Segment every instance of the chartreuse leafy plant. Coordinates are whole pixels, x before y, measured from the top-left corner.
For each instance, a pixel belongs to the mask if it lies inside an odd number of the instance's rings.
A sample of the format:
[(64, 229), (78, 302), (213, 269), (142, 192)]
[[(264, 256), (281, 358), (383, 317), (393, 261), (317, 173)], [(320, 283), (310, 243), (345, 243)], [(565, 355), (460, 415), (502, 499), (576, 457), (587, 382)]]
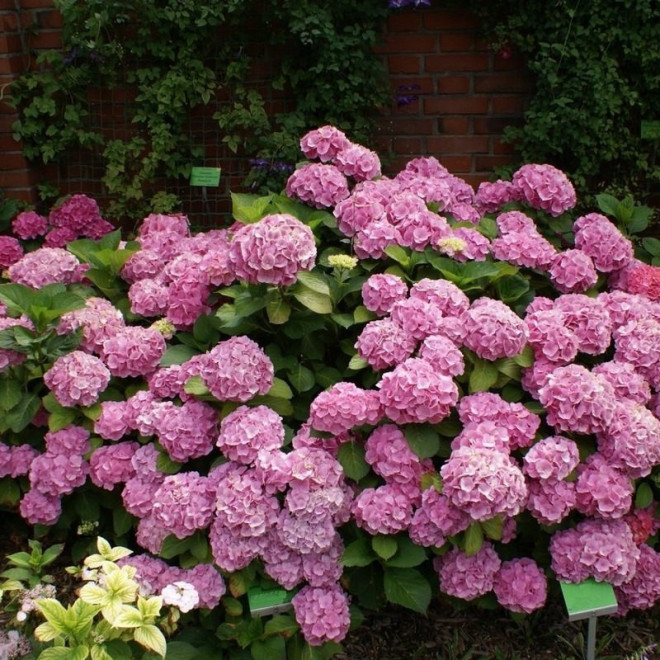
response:
[[(8, 515), (69, 542), (75, 561), (90, 554), (89, 539), (72, 539), (81, 522), (95, 521), (104, 541), (86, 566), (103, 577), (82, 588), (77, 603), (44, 601), (47, 622), (39, 632), (50, 653), (107, 653), (111, 658), (162, 652), (163, 634), (169, 658), (330, 658), (363, 613), (391, 603), (424, 613), (434, 598), (529, 614), (557, 598), (557, 579), (578, 583), (590, 577), (613, 584), (622, 614), (658, 603), (658, 569), (660, 270), (651, 263), (656, 245), (642, 237), (650, 212), (625, 199), (601, 196), (599, 210), (579, 216), (575, 191), (567, 175), (550, 165), (525, 164), (511, 178), (473, 189), (432, 158), (414, 158), (395, 178), (382, 177), (379, 157), (328, 124), (305, 134), (299, 145), (306, 159), (289, 178), (283, 194), (234, 195), (234, 227), (193, 234), (184, 214), (149, 214), (138, 227), (134, 243), (124, 244), (112, 236), (72, 241), (66, 248), (37, 247), (10, 263), (2, 286), (5, 388), (30, 392), (34, 408), (2, 433), (3, 503)], [(79, 334), (67, 351), (36, 353), (37, 332), (28, 335), (30, 351), (19, 352), (24, 313), (42, 332), (58, 338)], [(81, 299), (67, 311), (38, 311), (35, 296), (61, 296), (61, 288)], [(134, 553), (118, 560), (111, 545), (130, 548)]]

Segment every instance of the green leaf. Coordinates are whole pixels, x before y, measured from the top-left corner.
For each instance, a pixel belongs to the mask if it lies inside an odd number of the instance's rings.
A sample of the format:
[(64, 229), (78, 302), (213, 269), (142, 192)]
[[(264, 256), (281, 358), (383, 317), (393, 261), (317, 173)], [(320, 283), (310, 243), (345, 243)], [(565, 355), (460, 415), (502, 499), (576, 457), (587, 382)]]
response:
[(415, 544), (405, 535), (398, 539), (398, 546), (396, 554), (386, 562), (388, 567), (411, 568), (421, 564), (425, 561), (427, 556), (425, 548)]
[(508, 304), (512, 304), (518, 300), (530, 290), (530, 282), (525, 278), (519, 275), (511, 275), (500, 278), (496, 281), (495, 286), (501, 301)]
[(526, 368), (532, 366), (534, 362), (534, 355), (532, 347), (530, 345), (526, 345), (522, 352), (512, 358), (519, 366)]
[(271, 203), (273, 195), (264, 196), (260, 196), (249, 194), (235, 193), (231, 193), (232, 207), (232, 214), (235, 219), (244, 224), (251, 224), (260, 220), (268, 213), (268, 208)]
[(470, 557), (476, 554), (481, 548), (483, 544), (483, 530), (481, 524), (478, 522), (473, 522), (464, 533), (464, 541), (465, 547), (464, 551), (467, 556)]
[(183, 554), (190, 549), (193, 544), (194, 540), (192, 536), (187, 537), (183, 539), (178, 539), (173, 535), (168, 535), (164, 540), (159, 555), (164, 559), (170, 559)]
[(401, 265), (405, 269), (409, 268), (410, 264), (410, 251), (403, 247), (398, 245), (390, 245), (385, 248), (384, 252), (392, 259)]
[(403, 427), (405, 437), (411, 449), (421, 459), (433, 457), (438, 451), (440, 446), (440, 436), (432, 427), (426, 424), (408, 424)]
[(475, 356), (471, 373), (469, 379), (469, 390), (471, 394), (473, 393), (486, 391), (492, 387), (498, 380), (499, 374), (497, 367), (491, 362)]
[(296, 391), (300, 393), (308, 391), (314, 387), (315, 383), (315, 377), (313, 372), (309, 369), (300, 364), (299, 363), (295, 369), (288, 371), (289, 381)]
[(273, 384), (267, 393), (267, 396), (274, 398), (287, 399), (293, 399), (293, 393), (291, 389), (287, 383), (283, 380), (277, 377), (274, 377)]
[(348, 365), (348, 369), (356, 371), (366, 368), (368, 366), (368, 362), (358, 354), (354, 354), (351, 358)]
[(646, 251), (650, 253), (653, 256), (660, 256), (660, 240), (656, 238), (650, 237), (646, 237), (642, 239), (642, 245)]
[(7, 376), (5, 377), (0, 377), (0, 410), (6, 412), (10, 410), (20, 402), (22, 397), (22, 390), (20, 382)]
[(252, 642), (250, 646), (250, 650), (253, 660), (279, 660), (286, 657), (286, 646), (285, 639), (280, 636), (272, 636), (262, 640), (258, 639)]
[(209, 394), (209, 390), (204, 383), (200, 375), (195, 375), (187, 380), (184, 386), (184, 391), (189, 394), (196, 396), (203, 396)]
[(398, 547), (397, 539), (392, 536), (381, 534), (377, 534), (372, 539), (372, 547), (378, 556), (385, 560), (392, 558), (396, 554)]
[(329, 297), (331, 294), (331, 290), (326, 276), (321, 273), (313, 271), (301, 271), (297, 273), (297, 280), (307, 288), (318, 293)]
[(632, 234), (640, 233), (648, 228), (654, 210), (648, 207), (643, 206), (641, 207), (635, 207), (632, 213), (630, 220), (626, 223), (628, 232)]
[(124, 507), (120, 506), (116, 506), (112, 508), (113, 524), (113, 529), (116, 537), (123, 536), (132, 528), (136, 518), (126, 511)]
[(15, 433), (19, 433), (27, 427), (35, 416), (41, 405), (41, 399), (36, 393), (27, 393), (22, 396), (20, 401), (4, 416), (4, 423)]
[(21, 495), (21, 491), (17, 480), (8, 476), (0, 479), (0, 505), (9, 506), (14, 506), (19, 502)]
[(425, 614), (431, 599), (431, 588), (428, 582), (419, 571), (412, 568), (399, 568), (386, 566), (384, 572), (384, 588), (387, 599), (392, 603), (405, 607), (421, 614)]
[(346, 476), (354, 481), (358, 481), (369, 473), (370, 467), (364, 458), (365, 454), (364, 448), (353, 440), (342, 444), (339, 449), (337, 457), (343, 469)]
[(481, 522), (481, 527), (486, 536), (491, 539), (497, 541), (501, 540), (504, 526), (503, 518), (498, 515), (493, 518)]
[(164, 658), (166, 654), (167, 647), (165, 638), (162, 632), (154, 625), (146, 625), (135, 629), (133, 634), (136, 642), (150, 650), (155, 652)]
[(355, 323), (366, 323), (377, 318), (377, 315), (373, 312), (369, 311), (367, 308), (362, 305), (358, 305), (354, 310), (353, 314), (353, 318)]
[(48, 427), (50, 432), (56, 432), (72, 424), (75, 420), (77, 416), (76, 409), (60, 407), (59, 409), (50, 413), (48, 420)]
[(71, 648), (69, 647), (53, 647), (43, 650), (38, 657), (38, 660), (85, 660), (89, 655), (90, 651), (87, 646), (82, 645)]
[(292, 310), (290, 305), (282, 298), (277, 298), (279, 299), (269, 301), (266, 306), (266, 312), (269, 322), (275, 325), (280, 325), (285, 323), (289, 320)]
[(642, 482), (638, 486), (635, 497), (635, 508), (641, 509), (648, 507), (652, 503), (654, 498), (652, 489), (650, 485), (646, 482)]
[(605, 193), (600, 194), (596, 195), (596, 201), (600, 210), (604, 213), (613, 217), (617, 217), (617, 214), (619, 206), (619, 201), (613, 196), (609, 194)]
[(14, 283), (0, 284), (0, 299), (7, 307), (9, 311), (15, 314), (27, 314), (36, 296), (36, 292), (29, 287), (21, 284)]
[(373, 552), (372, 547), (367, 538), (362, 537), (348, 544), (345, 549), (340, 562), (345, 566), (349, 567), (362, 566), (366, 566), (376, 560), (376, 556)]
[(167, 642), (167, 652), (166, 656), (167, 660), (193, 660), (197, 657), (198, 649), (190, 643), (178, 641)]
[(322, 294), (298, 283), (291, 288), (292, 295), (305, 307), (318, 314), (330, 314), (333, 310), (332, 300), (329, 295)]
[(285, 638), (289, 637), (296, 633), (299, 629), (299, 625), (293, 616), (286, 614), (277, 614), (266, 622), (264, 630), (265, 635), (279, 635)]

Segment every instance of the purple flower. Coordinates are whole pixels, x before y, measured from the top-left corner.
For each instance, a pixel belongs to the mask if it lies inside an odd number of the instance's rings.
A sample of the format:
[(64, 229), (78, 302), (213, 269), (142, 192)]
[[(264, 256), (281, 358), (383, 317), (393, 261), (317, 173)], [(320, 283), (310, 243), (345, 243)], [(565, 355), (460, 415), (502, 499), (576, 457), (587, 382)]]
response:
[(548, 164), (525, 164), (514, 173), (512, 182), (514, 187), (521, 199), (534, 208), (541, 209), (556, 217), (575, 206), (576, 200), (575, 191), (570, 181), (563, 172)]
[(337, 435), (363, 424), (375, 425), (380, 419), (382, 414), (378, 393), (372, 390), (364, 390), (349, 382), (339, 382), (317, 395), (310, 405), (310, 414), (309, 421), (314, 429), (331, 433)]
[(89, 406), (96, 402), (100, 393), (104, 391), (110, 380), (111, 376), (110, 372), (99, 358), (81, 351), (74, 351), (56, 359), (52, 367), (44, 375), (43, 379), (45, 384), (49, 388), (60, 405), (67, 407), (79, 406)]
[[(25, 211), (18, 214), (12, 223), (12, 231), (17, 237), (23, 240), (34, 239), (45, 235), (48, 228), (47, 219), (34, 211)], [(0, 253), (5, 253), (0, 248)]]
[(320, 209), (333, 207), (349, 196), (349, 192), (347, 180), (337, 167), (333, 165), (320, 163), (312, 163), (304, 165), (292, 173), (286, 184), (286, 192), (288, 196), (298, 199)]
[(319, 646), (328, 641), (341, 642), (347, 634), (350, 625), (349, 604), (348, 596), (337, 584), (324, 587), (305, 586), (293, 597), (292, 602), (296, 619), (300, 626), (305, 639), (311, 646)]
[(468, 556), (459, 549), (455, 547), (445, 555), (434, 559), (434, 566), (439, 575), (440, 590), (449, 595), (466, 600), (472, 600), (487, 593), (492, 590), (496, 576), (502, 563), (490, 542), (485, 542), (476, 554)]
[(545, 604), (547, 596), (547, 580), (543, 571), (531, 558), (520, 558), (503, 562), (494, 579), (493, 590), (500, 604), (511, 611), (523, 613), (530, 613), (540, 608)]

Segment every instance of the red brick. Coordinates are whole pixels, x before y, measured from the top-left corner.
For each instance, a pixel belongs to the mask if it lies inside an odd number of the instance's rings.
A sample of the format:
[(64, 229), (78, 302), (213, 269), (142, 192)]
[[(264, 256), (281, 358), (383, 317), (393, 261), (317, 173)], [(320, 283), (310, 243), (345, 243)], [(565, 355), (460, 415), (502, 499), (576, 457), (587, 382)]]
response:
[(440, 133), (450, 135), (464, 135), (468, 133), (470, 124), (470, 120), (466, 117), (444, 117), (439, 119), (439, 129)]
[(500, 135), (507, 126), (518, 123), (515, 118), (509, 117), (475, 117), (473, 121), (473, 129), (475, 134), (483, 134)]
[(470, 96), (429, 98), (424, 99), (424, 108), (425, 114), (484, 114), (488, 112), (489, 106), (489, 101), (487, 97)]
[(15, 56), (4, 57), (0, 57), (0, 74), (7, 73), (21, 73), (24, 69), (24, 57), (20, 55), (13, 55)]
[(21, 0), (21, 7), (23, 10), (28, 9), (38, 9), (42, 8), (47, 9), (53, 9), (53, 4), (52, 0)]
[(459, 154), (488, 153), (489, 149), (489, 138), (485, 136), (430, 136), (427, 141), (429, 151), (436, 151), (448, 153)]
[(18, 34), (8, 34), (0, 34), (0, 53), (4, 54), (17, 53), (22, 53), (22, 43)]
[(22, 188), (31, 186), (33, 178), (32, 173), (28, 171), (14, 171), (10, 172), (0, 172), (0, 189), (12, 188)]
[(456, 54), (429, 54), (424, 57), (424, 70), (430, 72), (438, 72), (479, 71), (487, 71), (489, 64), (489, 55), (482, 53)]
[(403, 12), (394, 14), (390, 16), (387, 22), (387, 33), (400, 32), (408, 32), (413, 31), (417, 32), (420, 30), (422, 21), (420, 12), (415, 11), (408, 12)]
[(421, 72), (422, 58), (418, 55), (389, 55), (387, 58), (388, 69), (390, 74), (417, 74)]
[(491, 180), (490, 175), (485, 174), (468, 173), (470, 174), (463, 174), (462, 179), (476, 190), (480, 183)]
[(441, 94), (467, 94), (470, 90), (470, 85), (471, 81), (469, 77), (465, 76), (456, 76), (448, 75), (437, 79), (437, 92)]
[(526, 97), (520, 96), (500, 96), (492, 98), (492, 111), (494, 115), (504, 115), (508, 114), (515, 115), (522, 115), (526, 104)]
[(432, 118), (406, 118), (399, 120), (388, 119), (383, 122), (378, 121), (378, 133), (382, 134), (407, 136), (408, 135), (428, 135), (433, 132), (434, 122)]
[(493, 141), (493, 153), (498, 155), (503, 154), (515, 154), (516, 150), (512, 144), (502, 142), (500, 139), (496, 138)]
[(424, 35), (416, 33), (408, 33), (402, 34), (386, 35), (384, 44), (377, 47), (375, 52), (402, 53), (430, 53), (435, 51), (436, 41), (435, 35)]
[(477, 29), (479, 26), (479, 19), (473, 14), (467, 12), (434, 10), (424, 13), (424, 28), (436, 31), (449, 31), (453, 29)]
[(18, 30), (18, 22), (17, 17), (15, 13), (8, 14), (0, 15), (0, 29), (4, 32), (13, 32)]
[(62, 28), (63, 24), (63, 20), (60, 12), (54, 9), (48, 9), (50, 10), (37, 11), (35, 15), (36, 17), (36, 21), (40, 28), (45, 29)]
[(526, 70), (525, 60), (521, 55), (514, 53), (510, 56), (504, 57), (501, 55), (502, 51), (500, 51), (493, 56), (493, 70), (498, 71)]
[[(472, 162), (470, 156), (446, 155), (439, 154), (438, 159), (451, 173), (458, 174), (472, 171)], [(429, 151), (429, 155), (434, 155), (430, 150)]]
[(33, 37), (31, 44), (33, 48), (37, 50), (58, 49), (62, 47), (62, 33), (59, 31), (42, 31)]
[(22, 201), (28, 204), (33, 205), (37, 203), (38, 197), (36, 190), (31, 187), (20, 187), (16, 188), (4, 188), (3, 192), (5, 193), (6, 197)]
[(455, 51), (470, 52), (475, 49), (475, 40), (474, 33), (470, 32), (457, 32), (455, 33), (441, 33), (439, 36), (439, 42), (441, 51)]
[(419, 155), (422, 151), (422, 142), (421, 138), (415, 138), (412, 137), (408, 138), (396, 138), (393, 140), (392, 147), (393, 151), (398, 155), (412, 154)]
[(510, 164), (511, 158), (507, 155), (477, 155), (475, 158), (475, 167), (476, 171), (492, 171), (497, 167), (501, 167)]
[(512, 74), (500, 73), (490, 73), (486, 75), (476, 75), (474, 78), (474, 91), (477, 93), (491, 93), (495, 92), (508, 93), (525, 93), (530, 92), (533, 87), (533, 82), (530, 77)]
[(0, 171), (9, 171), (13, 170), (17, 171), (28, 167), (28, 163), (24, 156), (19, 152), (9, 153), (5, 152), (0, 159)]

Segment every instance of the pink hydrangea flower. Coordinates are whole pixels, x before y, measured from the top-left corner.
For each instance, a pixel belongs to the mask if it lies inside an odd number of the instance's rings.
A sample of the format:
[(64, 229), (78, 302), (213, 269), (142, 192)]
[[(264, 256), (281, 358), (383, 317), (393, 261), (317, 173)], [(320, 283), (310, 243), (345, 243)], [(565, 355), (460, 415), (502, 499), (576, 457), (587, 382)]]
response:
[(529, 479), (528, 484), (528, 497), (526, 508), (537, 521), (544, 525), (554, 525), (562, 521), (575, 507), (576, 495), (574, 482), (558, 481), (550, 479)]
[(257, 343), (246, 336), (235, 336), (221, 342), (208, 352), (199, 364), (201, 377), (208, 390), (219, 400), (246, 402), (258, 394), (265, 394), (271, 388), (274, 378), (273, 364)]
[(539, 400), (547, 410), (547, 422), (558, 430), (585, 434), (603, 432), (613, 419), (615, 395), (613, 387), (605, 380), (593, 374), (581, 365), (573, 364), (563, 367), (558, 367), (549, 373), (539, 391)]
[(166, 312), (168, 304), (168, 292), (167, 287), (152, 279), (147, 278), (134, 282), (130, 287), (128, 293), (128, 297), (131, 304), (131, 313), (147, 317), (163, 316)]
[(551, 280), (555, 287), (563, 293), (578, 293), (586, 291), (597, 283), (598, 276), (591, 257), (580, 249), (568, 249), (555, 255), (552, 259), (548, 272)]
[(485, 181), (479, 184), (474, 201), (476, 208), (482, 213), (495, 213), (504, 205), (513, 201), (517, 201), (518, 193), (510, 181), (498, 180), (494, 182)]
[(591, 213), (580, 217), (574, 222), (573, 227), (575, 238), (575, 247), (581, 250), (591, 257), (597, 271), (608, 273), (623, 268), (631, 262), (634, 256), (632, 242), (624, 236), (617, 227), (604, 216), (598, 213)]
[(300, 554), (322, 553), (332, 546), (336, 541), (338, 534), (331, 518), (326, 516), (318, 518), (310, 515), (295, 515), (284, 508), (277, 517), (277, 532), (281, 541), (289, 548)]
[(31, 488), (46, 495), (58, 497), (71, 493), (85, 483), (89, 470), (89, 465), (82, 455), (78, 454), (67, 455), (60, 453), (45, 452), (34, 458), (30, 466), (29, 477)]
[(636, 321), (632, 321), (621, 327), (615, 329), (613, 333), (615, 348), (614, 360), (618, 362), (627, 362), (633, 364), (636, 370), (646, 378), (652, 387), (656, 389), (660, 387), (660, 320), (649, 318)]
[[(158, 481), (144, 481), (139, 477), (129, 477), (125, 482), (121, 494), (124, 507), (128, 513), (139, 518), (143, 518), (151, 516), (154, 502), (154, 498), (162, 480)], [(163, 479), (166, 475), (161, 475)]]
[(122, 442), (102, 447), (95, 449), (90, 458), (90, 478), (95, 485), (106, 490), (112, 490), (117, 484), (126, 482), (135, 475), (135, 469), (132, 462), (132, 458), (140, 445), (136, 442)]
[(206, 563), (200, 563), (185, 572), (185, 581), (193, 585), (199, 595), (199, 607), (209, 609), (213, 609), (219, 605), (221, 597), (225, 594), (226, 590), (225, 582), (222, 576), (219, 572), (212, 564)]
[(580, 460), (577, 444), (571, 439), (561, 436), (553, 436), (544, 438), (532, 446), (523, 458), (523, 473), (534, 479), (553, 480), (563, 480), (577, 467)]
[(636, 562), (634, 573), (630, 580), (618, 585), (614, 589), (618, 606), (617, 615), (624, 616), (631, 610), (649, 609), (655, 605), (660, 598), (660, 553), (644, 543), (639, 547), (640, 552)]
[(399, 244), (417, 251), (422, 251), (429, 246), (436, 247), (443, 238), (451, 236), (452, 232), (451, 228), (446, 219), (426, 209), (422, 211), (408, 216), (396, 225), (400, 238)]
[(144, 279), (156, 279), (164, 268), (165, 264), (164, 257), (155, 250), (143, 248), (129, 257), (122, 268), (121, 273), (121, 277), (127, 282), (132, 283)]
[(615, 519), (622, 518), (630, 509), (632, 505), (633, 486), (631, 481), (625, 474), (608, 464), (605, 458), (598, 453), (590, 456), (577, 470), (576, 493), (576, 509), (587, 516), (596, 516), (608, 519)]
[(242, 464), (248, 465), (254, 462), (260, 450), (272, 451), (280, 448), (284, 440), (284, 428), (281, 417), (275, 412), (266, 406), (258, 406), (251, 408), (241, 406), (223, 418), (220, 427), (220, 431), (216, 444), (227, 458)]
[(152, 514), (158, 524), (179, 539), (187, 538), (197, 530), (204, 529), (209, 526), (213, 518), (215, 506), (215, 489), (211, 481), (205, 477), (200, 476), (198, 472), (192, 471), (166, 476), (155, 492), (153, 498)]
[(604, 456), (610, 465), (622, 471), (631, 478), (638, 478), (648, 476), (656, 465), (660, 465), (660, 419), (649, 409), (638, 403), (627, 401), (621, 401), (617, 406), (613, 420), (606, 430), (597, 436), (599, 452)]
[(366, 308), (380, 316), (387, 315), (395, 303), (406, 298), (408, 294), (408, 286), (400, 276), (389, 274), (374, 274), (369, 277), (363, 285), (361, 291), (362, 299)]
[(537, 231), (534, 220), (526, 214), (520, 211), (509, 211), (497, 215), (496, 222), (500, 236), (505, 236), (509, 234), (532, 233)]
[(397, 484), (387, 484), (374, 488), (366, 488), (359, 493), (352, 504), (352, 515), (357, 525), (373, 535), (380, 534), (395, 534), (406, 529), (412, 520), (413, 508), (411, 500)]
[(349, 146), (350, 142), (344, 133), (340, 130), (330, 125), (327, 125), (311, 131), (304, 135), (300, 142), (300, 148), (305, 157), (311, 160), (318, 159), (324, 162), (333, 161), (340, 151)]
[(628, 399), (644, 405), (651, 399), (651, 392), (649, 384), (643, 376), (635, 370), (634, 365), (626, 362), (604, 362), (597, 365), (592, 369), (592, 373), (596, 374), (605, 379), (614, 387), (616, 397), (619, 399)]
[(252, 537), (241, 536), (239, 532), (226, 526), (222, 519), (216, 517), (209, 528), (209, 540), (215, 564), (224, 571), (231, 573), (243, 569), (259, 556), (261, 545), (259, 537), (251, 536)]
[(525, 164), (514, 173), (512, 183), (514, 188), (521, 199), (534, 208), (541, 209), (556, 217), (575, 206), (576, 202), (576, 195), (572, 184), (562, 171), (548, 164)]
[(335, 154), (334, 163), (339, 171), (346, 177), (351, 177), (357, 182), (363, 181), (375, 178), (381, 175), (381, 165), (380, 160), (377, 154), (363, 146), (356, 144), (350, 143)]
[(56, 248), (65, 248), (68, 243), (76, 240), (79, 236), (77, 232), (73, 229), (68, 227), (61, 227), (59, 228), (51, 228), (46, 234), (44, 238), (43, 247)]
[(491, 421), (483, 421), (479, 422), (470, 422), (465, 424), (459, 434), (451, 441), (451, 451), (464, 448), (496, 450), (505, 453), (509, 453), (511, 449), (510, 444), (510, 438), (509, 434), (505, 428), (499, 426)]
[(422, 492), (421, 503), (419, 510), (424, 510), (430, 522), (438, 528), (443, 535), (448, 536), (453, 536), (467, 529), (473, 521), (469, 514), (454, 505), (446, 495), (446, 494), (438, 492), (435, 488), (431, 487)]
[(113, 376), (122, 378), (148, 375), (156, 369), (166, 347), (163, 336), (157, 331), (137, 326), (130, 326), (118, 330), (115, 334), (104, 341), (101, 350), (101, 357)]
[(448, 595), (467, 600), (472, 600), (487, 593), (493, 589), (495, 578), (501, 566), (501, 561), (490, 542), (485, 542), (476, 554), (468, 556), (459, 549), (455, 547), (442, 557), (436, 557), (433, 562), (435, 568), (439, 575), (440, 590)]
[(186, 237), (190, 235), (190, 228), (189, 219), (183, 214), (162, 214), (152, 213), (145, 217), (142, 221), (138, 229), (138, 236), (142, 238), (154, 233), (165, 232), (170, 232), (181, 237)]
[(365, 444), (365, 460), (373, 467), (374, 471), (388, 483), (398, 483), (403, 484), (419, 480), (424, 469), (423, 463), (410, 447), (403, 432), (398, 426), (391, 424), (386, 424), (378, 427), (372, 431)]
[(557, 368), (557, 364), (549, 361), (541, 357), (535, 360), (531, 367), (521, 369), (521, 384), (524, 390), (531, 394), (535, 399), (539, 398), (540, 389), (544, 385), (549, 374)]
[(631, 270), (628, 280), (627, 291), (633, 294), (638, 294), (656, 302), (660, 301), (660, 267), (644, 264), (638, 264)]
[(268, 215), (259, 222), (243, 226), (234, 233), (230, 246), (229, 256), (237, 277), (253, 283), (265, 283), (283, 286), (292, 284), (296, 281), (298, 271), (309, 270), (315, 265), (316, 249), (313, 233), (309, 228), (293, 216), (285, 214)]
[(457, 346), (448, 338), (442, 335), (430, 335), (425, 338), (420, 346), (418, 356), (428, 362), (441, 373), (451, 376), (457, 376), (462, 374), (465, 369), (465, 365), (463, 355)]
[(28, 475), (33, 460), (39, 455), (39, 451), (30, 445), (26, 444), (16, 445), (10, 447), (0, 443), (0, 459), (3, 463), (0, 463), (0, 475), (5, 476), (9, 476), (14, 479), (23, 476)]
[(363, 230), (374, 222), (381, 220), (384, 221), (386, 226), (390, 226), (390, 223), (386, 221), (385, 205), (365, 191), (354, 190), (350, 196), (336, 204), (333, 213), (337, 219), (338, 229), (347, 236), (353, 236), (359, 231)]
[(67, 455), (76, 454), (83, 455), (90, 451), (90, 442), (89, 444), (90, 433), (83, 427), (74, 425), (70, 425), (55, 432), (50, 431), (45, 434), (44, 439), (47, 452), (53, 454), (63, 454)]
[(21, 516), (30, 524), (53, 525), (58, 521), (62, 511), (61, 499), (57, 495), (49, 494), (45, 494), (35, 489), (31, 489), (24, 494), (19, 504), (19, 511)]
[(290, 483), (292, 487), (296, 483), (305, 483), (317, 487), (330, 487), (340, 485), (344, 479), (343, 468), (336, 458), (323, 449), (311, 447), (302, 447), (292, 451), (287, 454)]
[(527, 497), (527, 488), (524, 477), (520, 469), (506, 452), (490, 449), (465, 447), (454, 450), (440, 471), (443, 481), (443, 492), (454, 506), (465, 511), (475, 520), (482, 521), (488, 520), (499, 514), (511, 516), (517, 515), (524, 508)]
[(12, 222), (12, 232), (20, 239), (25, 240), (34, 239), (45, 235), (48, 229), (47, 219), (34, 211), (23, 211), (16, 216)]
[(311, 163), (302, 166), (294, 172), (289, 178), (286, 185), (286, 194), (291, 197), (302, 201), (320, 209), (334, 207), (349, 195), (348, 183), (345, 177), (338, 168), (333, 165), (318, 163)]
[(443, 323), (442, 311), (432, 303), (417, 297), (411, 297), (395, 303), (391, 309), (390, 318), (415, 340), (420, 341), (431, 335), (440, 334)]
[(423, 547), (442, 547), (446, 540), (442, 531), (435, 523), (430, 520), (427, 510), (421, 506), (414, 513), (408, 529), (408, 534), (411, 540), (414, 543)]
[(439, 423), (448, 416), (458, 400), (458, 389), (451, 377), (437, 372), (430, 363), (418, 358), (409, 358), (400, 364), (391, 372), (384, 374), (378, 385), (380, 392), (380, 399), (385, 416), (395, 423)]
[(552, 559), (551, 568), (558, 579), (570, 582), (580, 582), (590, 576), (597, 581), (603, 581), (618, 586), (630, 580), (634, 575), (640, 553), (639, 547), (635, 544), (630, 528), (624, 521), (618, 520), (614, 521), (596, 518), (590, 518), (579, 523), (576, 527), (555, 532), (550, 541), (549, 548)]
[(438, 279), (422, 278), (413, 284), (410, 291), (410, 298), (419, 299), (432, 304), (440, 310), (443, 316), (448, 317), (458, 317), (468, 310), (470, 305), (470, 301), (466, 294), (454, 283), (443, 279)]
[(98, 353), (102, 350), (103, 342), (114, 335), (120, 330), (126, 327), (123, 316), (120, 311), (104, 298), (91, 297), (86, 300), (84, 307), (63, 314), (56, 332), (61, 335), (69, 333), (82, 327), (81, 349), (91, 353)]
[(112, 225), (102, 219), (97, 202), (88, 196), (81, 194), (75, 194), (56, 207), (51, 209), (48, 220), (51, 226), (57, 228), (64, 228), (74, 231), (77, 236), (85, 236), (91, 238), (99, 238), (113, 229)]
[(305, 639), (311, 646), (319, 646), (328, 641), (341, 642), (347, 634), (350, 624), (349, 599), (345, 592), (337, 585), (322, 587), (313, 587), (309, 585), (304, 587), (293, 597), (292, 602), (296, 619), (300, 626)]
[(45, 385), (49, 388), (60, 405), (67, 407), (72, 407), (78, 405), (86, 407), (96, 402), (100, 393), (104, 391), (110, 381), (111, 373), (99, 358), (81, 351), (73, 351), (56, 359), (52, 367), (45, 373), (43, 378)]
[(377, 219), (368, 224), (363, 228), (355, 232), (353, 244), (353, 248), (356, 256), (360, 259), (381, 259), (385, 253), (384, 251), (388, 246), (401, 244), (401, 238), (400, 233), (397, 228), (384, 219)]
[(80, 281), (82, 270), (82, 265), (74, 255), (61, 248), (43, 247), (26, 254), (9, 266), (8, 274), (11, 281), (36, 289), (40, 288), (48, 284), (57, 283), (68, 284)]
[(101, 403), (101, 414), (94, 422), (94, 432), (102, 438), (110, 440), (119, 440), (130, 431), (130, 427), (125, 418), (126, 406), (124, 401), (105, 401)]
[(513, 357), (522, 351), (527, 341), (528, 331), (524, 320), (517, 316), (512, 310), (499, 300), (482, 297), (473, 303), (463, 317), (466, 329), (464, 344), (482, 358), (490, 361), (505, 357)]
[[(448, 239), (454, 238), (458, 239), (464, 243), (463, 247), (454, 254), (450, 255), (457, 261), (464, 262), (468, 260), (480, 261), (484, 261), (490, 253), (490, 242), (485, 236), (475, 229), (460, 227), (453, 230)], [(441, 247), (443, 238), (439, 242)]]
[(528, 341), (536, 356), (540, 356), (547, 361), (560, 365), (564, 365), (573, 361), (577, 355), (580, 344), (579, 339), (572, 330), (565, 325), (565, 315), (558, 309), (535, 311), (526, 315), (525, 320), (529, 333)]
[(302, 567), (304, 579), (313, 587), (327, 587), (337, 583), (341, 578), (343, 571), (343, 566), (340, 560), (343, 553), (344, 547), (340, 537), (337, 537), (335, 541), (327, 550), (322, 553), (309, 553), (302, 555)]
[(508, 233), (494, 240), (491, 245), (491, 251), (494, 258), (502, 261), (506, 261), (515, 265), (543, 270), (547, 269), (553, 261), (557, 252), (553, 245), (539, 233), (535, 231), (526, 231), (515, 233)]
[(573, 332), (578, 341), (578, 351), (592, 355), (599, 355), (605, 352), (610, 345), (613, 325), (607, 306), (600, 298), (592, 298), (583, 294), (565, 294), (560, 296), (555, 300), (554, 309), (561, 313), (565, 327)]
[(547, 580), (542, 569), (531, 558), (521, 558), (503, 562), (494, 579), (493, 590), (499, 603), (504, 607), (512, 611), (528, 614), (544, 606), (547, 598)]
[(310, 412), (309, 421), (314, 429), (331, 433), (336, 435), (349, 430), (356, 426), (366, 424), (375, 425), (382, 416), (382, 412), (377, 391), (364, 390), (349, 382), (339, 382), (317, 395), (310, 405)]

